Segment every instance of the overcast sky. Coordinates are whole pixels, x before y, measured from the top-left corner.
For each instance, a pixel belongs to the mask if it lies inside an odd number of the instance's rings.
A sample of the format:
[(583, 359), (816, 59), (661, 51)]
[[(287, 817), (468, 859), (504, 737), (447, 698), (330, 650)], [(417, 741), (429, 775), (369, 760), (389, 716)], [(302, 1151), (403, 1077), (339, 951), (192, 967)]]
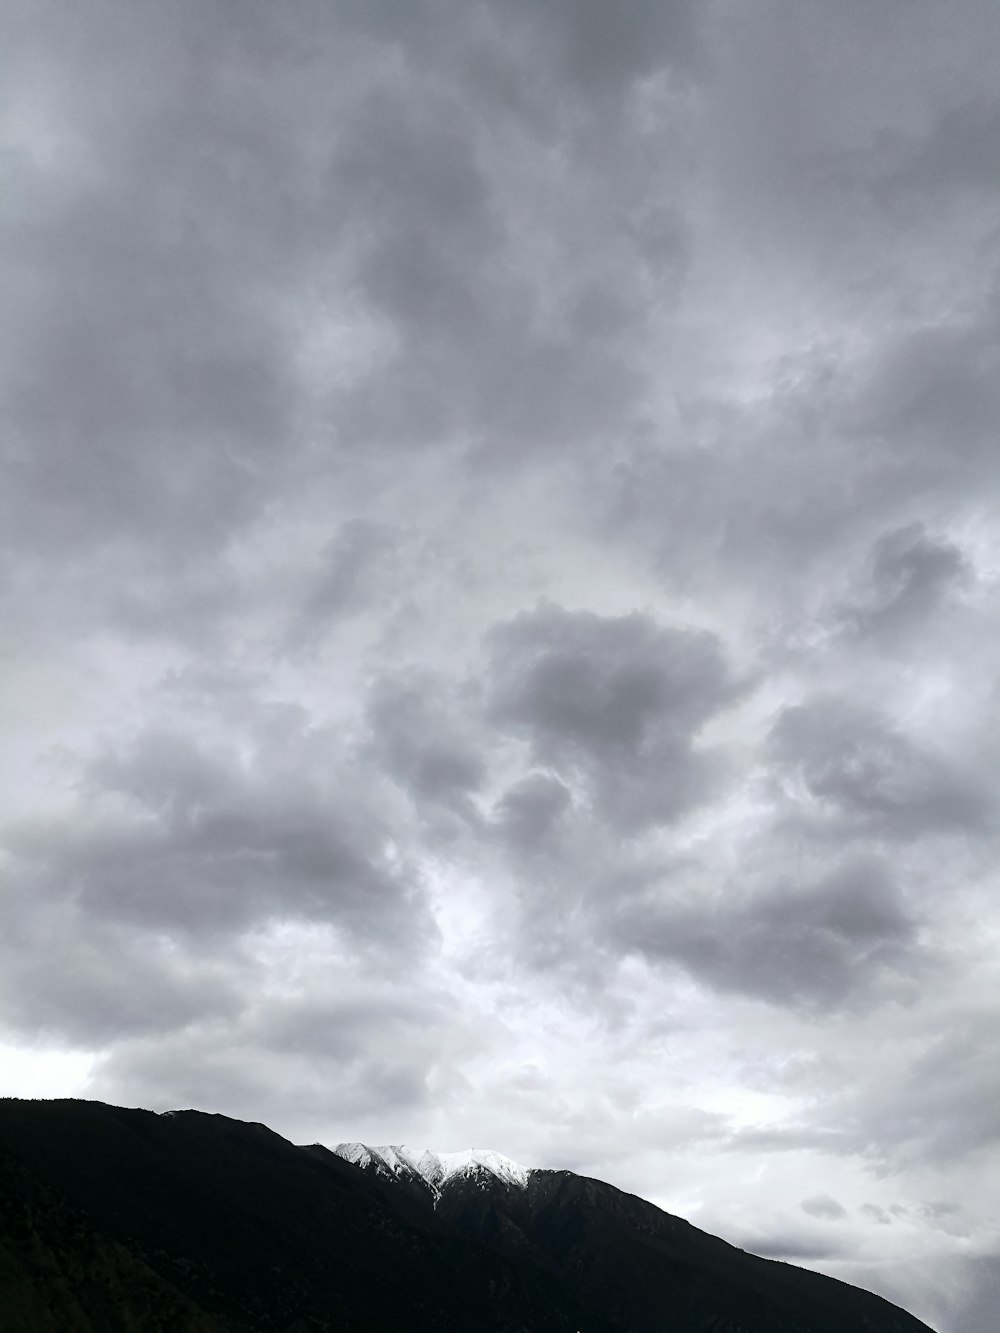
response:
[(994, 1333), (1000, 1293), (1000, 936), (997, 694), (1000, 632), (1000, 4), (965, 0), (0, 0), (4, 481), (0, 498), (2, 893), (0, 1004), (4, 1091), (218, 1111), (267, 1123), (293, 1139), (494, 1147), (526, 1164), (569, 1168), (615, 1182), (758, 1252), (818, 1267), (896, 1298), (946, 1333)]

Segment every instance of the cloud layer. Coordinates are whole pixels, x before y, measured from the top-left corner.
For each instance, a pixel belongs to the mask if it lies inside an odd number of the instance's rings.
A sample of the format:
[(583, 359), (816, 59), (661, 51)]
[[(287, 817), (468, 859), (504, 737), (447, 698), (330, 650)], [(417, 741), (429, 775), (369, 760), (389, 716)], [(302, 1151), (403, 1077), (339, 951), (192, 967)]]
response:
[(11, 1), (0, 127), (4, 303), (14, 335), (0, 349), (3, 683), (0, 1035), (22, 1086), (76, 1092), (163, 1107), (188, 1103), (264, 1120), (297, 1137), (493, 1145), (527, 1161), (603, 1174), (745, 1244), (877, 1287), (951, 1333), (986, 1333), (996, 1281), (996, 744), (998, 295), (997, 13), (979, 4), (881, 3), (629, 1), (225, 4)]

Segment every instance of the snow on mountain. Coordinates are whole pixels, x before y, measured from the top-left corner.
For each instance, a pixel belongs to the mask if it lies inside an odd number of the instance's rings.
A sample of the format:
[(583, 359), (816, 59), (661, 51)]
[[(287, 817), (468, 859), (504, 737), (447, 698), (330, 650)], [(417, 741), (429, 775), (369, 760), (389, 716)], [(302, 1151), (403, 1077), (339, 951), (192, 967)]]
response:
[(492, 1149), (469, 1149), (447, 1153), (437, 1153), (424, 1149), (414, 1149), (404, 1145), (371, 1146), (360, 1143), (342, 1143), (332, 1149), (337, 1155), (362, 1168), (404, 1179), (418, 1176), (430, 1187), (436, 1199), (446, 1181), (455, 1177), (468, 1176), (480, 1171), (493, 1175), (508, 1185), (525, 1186), (531, 1171)]
[(425, 1153), (421, 1159), (422, 1164), (426, 1159), (432, 1159), (434, 1172), (441, 1171), (440, 1179), (433, 1183), (440, 1183), (454, 1175), (465, 1175), (478, 1168), (496, 1176), (508, 1184), (522, 1186), (527, 1184), (531, 1168), (525, 1168), (497, 1151), (489, 1149), (468, 1149), (456, 1152), (439, 1154)]

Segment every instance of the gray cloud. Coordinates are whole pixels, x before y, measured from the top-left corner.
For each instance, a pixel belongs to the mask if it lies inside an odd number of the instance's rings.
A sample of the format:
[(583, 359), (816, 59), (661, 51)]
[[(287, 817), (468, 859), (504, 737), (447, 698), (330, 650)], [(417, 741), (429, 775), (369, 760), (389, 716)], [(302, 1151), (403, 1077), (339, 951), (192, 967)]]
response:
[[(997, 467), (997, 8), (968, 2), (764, 0), (747, 10), (715, 0), (247, 3), (9, 0), (0, 150), (7, 178), (0, 239), (11, 338), (0, 349), (0, 437), (7, 467), (0, 509), (0, 791), (5, 809), (0, 997), (13, 1070), (91, 1061), (91, 1083), (58, 1090), (239, 1113), (312, 1138), (476, 1142), (609, 1174), (678, 1208), (695, 1195), (773, 1253), (860, 1276), (957, 1333), (992, 1329), (995, 1173), (994, 782)], [(863, 1182), (893, 1170), (899, 1205)], [(857, 1210), (869, 1198), (893, 1221), (882, 1227)]]
[(180, 956), (165, 941), (104, 922), (90, 920), (79, 910), (57, 908), (8, 892), (8, 925), (3, 948), (3, 1026), (8, 1034), (40, 1041), (105, 1046), (139, 1034), (161, 1034), (184, 1028), (195, 1022), (232, 1020), (242, 1006), (240, 965), (228, 966), (211, 959)]
[(339, 619), (366, 609), (382, 586), (398, 555), (399, 535), (386, 526), (361, 519), (350, 519), (341, 524), (336, 534), (323, 545), (314, 577), (302, 596), (300, 608), (290, 624), (287, 636), (288, 647), (294, 651), (316, 649), (324, 636)]
[(93, 1092), (114, 1101), (126, 1086), (132, 1099), (154, 1109), (173, 1109), (193, 1104), (202, 1109), (248, 1119), (251, 1108), (262, 1107), (270, 1119), (281, 1113), (283, 1102), (282, 1084), (294, 1082), (300, 1098), (289, 1132), (301, 1140), (312, 1141), (331, 1118), (372, 1124), (376, 1117), (409, 1114), (428, 1098), (427, 1078), (430, 1061), (422, 1054), (363, 1055), (352, 1058), (339, 1053), (274, 1049), (260, 1045), (252, 1029), (232, 1025), (223, 1030), (190, 1031), (151, 1043), (136, 1041), (122, 1043), (96, 1076)]
[(862, 1002), (871, 1004), (885, 989), (894, 994), (919, 964), (916, 923), (882, 866), (875, 862), (848, 861), (817, 883), (800, 886), (784, 884), (740, 901), (729, 898), (697, 904), (672, 904), (666, 894), (622, 907), (614, 930), (621, 945), (658, 963), (679, 965), (710, 987), (739, 992), (774, 1003), (821, 1011)]
[(915, 838), (937, 833), (983, 828), (990, 812), (984, 794), (974, 778), (954, 771), (945, 759), (924, 750), (876, 714), (845, 699), (822, 697), (784, 710), (772, 727), (768, 750), (788, 782), (799, 782), (822, 812), (849, 827), (888, 837)]
[(905, 1076), (891, 1088), (881, 1090), (855, 1108), (856, 1136), (867, 1135), (866, 1147), (905, 1159), (944, 1161), (988, 1150), (1000, 1137), (1000, 1123), (996, 1114), (998, 1092), (997, 1057), (1000, 1052), (1000, 1032), (993, 1013), (975, 1012), (959, 1015), (952, 1030), (941, 1036), (909, 1064)]
[(26, 1030), (87, 1037), (181, 1027), (205, 1016), (231, 1017), (240, 1011), (255, 972), (250, 955), (242, 955), (239, 940), (274, 923), (299, 922), (329, 929), (362, 953), (406, 950), (415, 961), (434, 932), (415, 876), (385, 852), (386, 831), (370, 812), (335, 796), (336, 757), (324, 738), (306, 736), (293, 725), (258, 734), (256, 752), (247, 757), (197, 744), (184, 734), (148, 732), (90, 762), (83, 776), (84, 803), (67, 818), (14, 824), (6, 832), (8, 924), (5, 947), (9, 1023)]
[(750, 1232), (736, 1238), (741, 1247), (762, 1257), (799, 1264), (840, 1258), (850, 1252), (850, 1247), (843, 1239), (827, 1235), (807, 1237), (797, 1232), (756, 1233)]
[(895, 188), (927, 194), (959, 189), (989, 195), (1000, 181), (1000, 155), (997, 150), (997, 130), (1000, 125), (1000, 104), (992, 96), (974, 96), (972, 99), (948, 110), (937, 120), (928, 136), (922, 141), (891, 181)]
[(825, 1220), (839, 1220), (847, 1216), (847, 1210), (835, 1199), (828, 1195), (816, 1195), (801, 1201), (800, 1208), (809, 1215)]
[[(894, 1076), (857, 1086), (835, 1087), (799, 1120), (767, 1130), (745, 1129), (733, 1135), (731, 1148), (773, 1152), (793, 1151), (820, 1146), (843, 1157), (858, 1154), (878, 1166), (882, 1174), (914, 1167), (918, 1163), (938, 1168), (966, 1159), (982, 1164), (1000, 1136), (996, 1112), (998, 1035), (995, 1015), (991, 1011), (960, 1011), (940, 1025), (937, 1036), (925, 1031), (923, 1052), (904, 1059)], [(909, 1211), (933, 1225), (955, 1215), (954, 1201), (930, 1201)], [(907, 1212), (880, 1204), (866, 1206), (866, 1214), (885, 1225)]]
[(689, 0), (671, 0), (661, 5), (652, 0), (638, 0), (622, 11), (619, 22), (611, 21), (606, 9), (596, 0), (575, 0), (555, 10), (541, 10), (517, 0), (515, 7), (530, 15), (535, 37), (540, 37), (554, 63), (578, 87), (618, 88), (666, 66), (689, 66), (697, 56), (700, 43), (698, 7)]
[(693, 743), (707, 719), (737, 698), (738, 689), (718, 641), (711, 634), (661, 627), (640, 613), (611, 618), (544, 605), (492, 630), (491, 714), (498, 723), (526, 739), (534, 760), (571, 779), (582, 781), (601, 812), (625, 828), (672, 821), (704, 797), (714, 776), (712, 758)]
[(851, 410), (853, 428), (865, 436), (886, 439), (892, 448), (906, 447), (911, 456), (925, 450), (929, 460), (951, 467), (989, 447), (999, 404), (996, 387), (996, 312), (992, 311), (955, 328), (937, 326), (903, 334), (896, 345), (890, 345), (874, 365)]
[(412, 794), (417, 802), (426, 801), (457, 805), (471, 815), (467, 797), (484, 783), (485, 765), (471, 738), (463, 734), (454, 697), (450, 695), (448, 680), (416, 672), (380, 678), (372, 689), (368, 710), (372, 751), (388, 773)]
[(989, 1333), (995, 1318), (995, 1313), (1000, 1296), (1000, 1262), (995, 1255), (979, 1255), (964, 1260), (960, 1263), (956, 1294), (947, 1303), (950, 1308), (948, 1313), (954, 1322), (954, 1327), (970, 1333)]
[(924, 1215), (933, 1219), (941, 1219), (953, 1216), (961, 1212), (961, 1207), (952, 1201), (942, 1200), (929, 1201), (922, 1205), (921, 1210)]
[[(271, 203), (289, 183), (279, 136), (240, 124), (212, 95), (207, 52), (198, 50), (199, 33), (174, 16), (147, 14), (107, 15), (103, 42), (81, 21), (52, 64), (25, 62), (43, 109), (51, 95), (61, 187), (56, 189), (29, 144), (22, 160), (19, 209), (8, 239), (18, 257), (18, 282), (12, 297), (21, 312), (22, 338), (5, 370), (18, 489), (8, 493), (7, 533), (20, 541), (53, 543), (168, 542), (171, 549), (204, 547), (247, 516), (259, 492), (259, 469), (274, 463), (276, 442), (289, 440), (295, 401), (280, 347), (281, 330), (260, 302), (278, 257), (269, 252), (281, 224)], [(124, 117), (100, 91), (119, 82), (116, 54), (128, 53), (141, 94)], [(230, 68), (236, 56), (233, 32), (215, 53)], [(172, 70), (185, 67), (185, 96), (178, 101)], [(39, 13), (39, 28), (59, 18), (50, 10)], [(24, 525), (27, 512), (44, 521)], [(60, 122), (72, 98), (73, 116)]]
[(496, 804), (496, 819), (501, 836), (511, 845), (529, 853), (544, 849), (572, 805), (572, 796), (566, 784), (551, 773), (532, 772), (511, 786)]
[(971, 569), (961, 549), (950, 541), (934, 538), (919, 521), (883, 534), (873, 545), (867, 564), (864, 590), (857, 601), (840, 609), (846, 629), (855, 634), (889, 641), (920, 624), (936, 613), (971, 581)]
[[(266, 772), (245, 770), (234, 755), (212, 755), (182, 737), (142, 735), (128, 753), (111, 754), (92, 764), (86, 777), (101, 793), (124, 798), (139, 818), (96, 822), (78, 841), (71, 837), (62, 849), (54, 829), (22, 831), (13, 844), (23, 855), (37, 856), (48, 847), (80, 869), (71, 891), (84, 908), (125, 921), (189, 931), (237, 930), (259, 917), (310, 917), (337, 922), (363, 937), (388, 940), (395, 933), (393, 920), (406, 905), (412, 889), (383, 868), (378, 827), (357, 810), (338, 809), (324, 775), (287, 769), (277, 789), (274, 785), (282, 762), (274, 755), (257, 758)], [(307, 760), (308, 742), (292, 754)], [(65, 881), (65, 872), (53, 869), (55, 879)]]
[(391, 990), (384, 994), (365, 992), (354, 997), (336, 996), (327, 1000), (312, 997), (275, 1004), (253, 1018), (253, 1034), (260, 1044), (274, 1051), (336, 1058), (341, 1061), (371, 1057), (378, 1052), (392, 1053), (404, 1046), (412, 1051), (421, 1045), (426, 1056), (428, 1030), (436, 1030), (438, 1034), (452, 1026), (444, 998), (431, 994), (417, 998), (407, 992), (394, 994)]

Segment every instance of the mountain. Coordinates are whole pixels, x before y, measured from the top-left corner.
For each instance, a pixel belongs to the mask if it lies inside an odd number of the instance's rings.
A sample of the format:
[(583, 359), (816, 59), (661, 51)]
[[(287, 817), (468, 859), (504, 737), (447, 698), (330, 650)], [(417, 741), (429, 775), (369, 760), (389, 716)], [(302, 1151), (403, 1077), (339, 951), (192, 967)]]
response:
[(875, 1296), (803, 1270), (752, 1257), (613, 1187), (566, 1172), (527, 1170), (487, 1150), (440, 1154), (398, 1148), (295, 1146), (265, 1127), (190, 1110), (158, 1114), (77, 1100), (39, 1101), (0, 1099), (0, 1328), (9, 1333), (385, 1333), (796, 1333), (928, 1333), (925, 1324)]
[(487, 1149), (441, 1155), (402, 1146), (371, 1147), (343, 1143), (333, 1151), (424, 1204), (469, 1237), (514, 1260), (538, 1266), (584, 1297), (589, 1306), (631, 1333), (716, 1330), (732, 1333), (913, 1333), (928, 1326), (877, 1296), (811, 1271), (753, 1256), (611, 1185), (566, 1171), (527, 1169)]
[[(449, 1153), (435, 1153), (428, 1150), (413, 1150), (401, 1145), (372, 1147), (359, 1143), (343, 1143), (334, 1148), (335, 1155), (359, 1167), (381, 1182), (390, 1182), (398, 1188), (403, 1188), (411, 1196), (436, 1208), (445, 1191), (451, 1192), (462, 1183), (496, 1181), (515, 1187), (526, 1186), (530, 1171), (493, 1150), (475, 1149)], [(313, 1145), (311, 1151), (319, 1150), (319, 1145)]]

